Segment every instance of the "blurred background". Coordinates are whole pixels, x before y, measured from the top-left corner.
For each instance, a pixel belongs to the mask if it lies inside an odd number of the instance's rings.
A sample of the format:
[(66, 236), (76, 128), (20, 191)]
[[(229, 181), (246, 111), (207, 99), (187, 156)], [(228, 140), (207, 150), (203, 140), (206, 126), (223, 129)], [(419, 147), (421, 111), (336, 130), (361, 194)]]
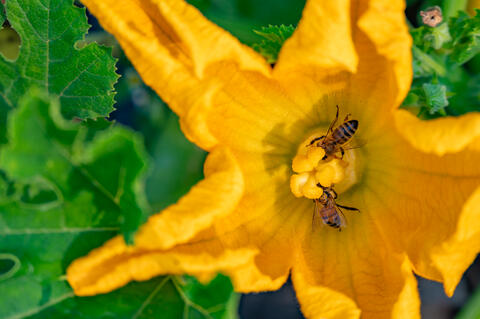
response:
[[(93, 16), (89, 15), (89, 22), (93, 26), (85, 42), (95, 41), (114, 47), (113, 55), (118, 58), (117, 71), (121, 76), (116, 86), (116, 111), (112, 113), (111, 118), (142, 133), (145, 138), (145, 144), (151, 158), (151, 167), (146, 183), (147, 197), (154, 211), (158, 211), (175, 202), (202, 178), (202, 169), (206, 153), (187, 141), (180, 130), (177, 116), (144, 84), (112, 36), (104, 32)], [(229, 31), (245, 44), (251, 45), (262, 39), (252, 31), (271, 24), (297, 25), (304, 5), (304, 0), (190, 0), (190, 2), (201, 10), (207, 18)], [(480, 290), (476, 292), (480, 282), (480, 260), (478, 259), (465, 274), (453, 297), (447, 299), (441, 284), (419, 278), (419, 288), (422, 301), (422, 318), (474, 318), (465, 313), (470, 309), (480, 307)], [(266, 293), (243, 295), (240, 301), (240, 318), (245, 319), (291, 319), (302, 318), (291, 283), (287, 282), (279, 291)], [(18, 52), (19, 38), (15, 32), (7, 27), (0, 32), (0, 52), (6, 56), (14, 58)], [(442, 5), (442, 1), (408, 0), (406, 14), (410, 23), (414, 26), (418, 26), (420, 21), (419, 11), (433, 5)], [(466, 65), (467, 72), (478, 74), (479, 56)], [(469, 1), (470, 8), (480, 4)]]

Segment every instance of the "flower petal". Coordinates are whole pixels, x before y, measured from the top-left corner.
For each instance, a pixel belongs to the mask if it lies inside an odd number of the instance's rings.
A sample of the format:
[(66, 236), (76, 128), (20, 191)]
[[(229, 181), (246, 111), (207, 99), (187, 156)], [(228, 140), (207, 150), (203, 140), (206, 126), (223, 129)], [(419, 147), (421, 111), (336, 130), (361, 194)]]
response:
[(294, 284), (297, 298), (300, 302), (302, 312), (306, 317), (311, 318), (347, 319), (354, 318), (360, 318), (361, 311), (356, 305), (354, 301), (343, 294), (327, 287), (318, 285), (312, 285), (305, 276), (306, 272), (305, 273), (295, 267), (292, 277)]
[(395, 112), (395, 120), (398, 131), (416, 148), (422, 151), (439, 155), (461, 151), (468, 145), (480, 137), (480, 113), (470, 113), (457, 117), (445, 117), (426, 121), (418, 119), (417, 117), (405, 110), (399, 110)]
[(352, 5), (353, 16), (357, 16), (356, 28), (354, 38), (355, 47), (359, 58), (359, 63), (357, 73), (347, 76), (347, 86), (342, 94), (345, 96), (345, 106), (351, 112), (353, 117), (359, 120), (360, 126), (364, 128), (368, 125), (377, 126), (390, 117), (391, 110), (398, 107), (410, 88), (412, 78), (411, 45), (412, 41), (406, 25), (404, 13), (405, 1), (397, 0), (393, 1), (383, 0), (370, 0), (368, 1), (355, 1)]
[(308, 234), (301, 246), (292, 271), (293, 275), (293, 281), (302, 310), (308, 318), (360, 318), (360, 309), (362, 318), (419, 318), (419, 300), (416, 281), (407, 258), (403, 255), (392, 252), (368, 216), (362, 212), (348, 214), (349, 226), (340, 232), (327, 227), (314, 229)]
[(290, 192), (272, 197), (270, 190), (251, 189), (240, 204), (237, 213), (215, 224), (216, 231), (222, 241), (227, 243), (228, 234), (235, 233), (243, 241), (259, 249), (259, 253), (255, 258), (255, 264), (248, 264), (229, 273), (233, 280), (235, 290), (241, 292), (254, 292), (267, 291), (279, 289), (288, 278), (294, 257), (294, 247), (298, 233), (298, 221), (305, 209), (304, 205), (298, 206)]
[[(205, 179), (192, 188), (189, 193), (176, 204), (169, 207), (159, 214), (152, 216), (146, 224), (142, 226), (135, 238), (136, 247), (127, 247), (122, 239), (116, 238), (94, 253), (85, 258), (76, 261), (69, 269), (69, 274), (72, 285), (77, 285), (79, 291), (92, 291), (81, 283), (103, 271), (109, 273), (104, 275), (110, 286), (99, 283), (95, 291), (100, 292), (113, 289), (131, 280), (166, 273), (177, 263), (180, 258), (188, 259), (190, 255), (186, 252), (166, 251), (171, 247), (178, 244), (184, 243), (212, 225), (215, 219), (228, 215), (234, 210), (243, 194), (243, 178), (237, 163), (228, 150), (219, 148), (210, 153), (205, 164)], [(111, 278), (110, 268), (118, 267), (123, 270), (134, 257), (144, 263), (148, 261), (147, 255), (151, 256), (151, 262), (162, 263), (142, 274), (145, 269), (136, 266), (130, 270), (131, 278), (126, 274), (120, 275), (118, 281)], [(245, 261), (245, 257), (240, 258), (237, 252), (224, 252), (217, 247), (210, 250), (223, 256), (219, 258), (235, 258), (232, 266)], [(215, 269), (213, 265), (213, 257), (205, 253), (205, 257), (198, 251), (200, 263), (202, 259), (212, 265), (209, 269)], [(141, 257), (139, 252), (146, 252)], [(162, 261), (154, 261), (158, 258)]]
[[(365, 201), (366, 210), (378, 227), (390, 241), (390, 245), (397, 251), (406, 252), (414, 267), (416, 273), (424, 277), (446, 283), (446, 292), (451, 293), (466, 269), (479, 249), (479, 245), (474, 243), (479, 228), (471, 221), (478, 212), (474, 204), (477, 200), (475, 193), (480, 184), (480, 152), (473, 150), (440, 156), (421, 152), (415, 149), (387, 125), (383, 131), (383, 135), (368, 143), (364, 150), (373, 156), (366, 165), (361, 186), (362, 192), (357, 193), (355, 201)], [(462, 262), (452, 267), (452, 260), (463, 258)], [(465, 238), (459, 233), (465, 231)], [(472, 224), (466, 226), (466, 221)]]
[[(226, 68), (222, 73), (215, 75), (223, 85), (216, 95), (212, 97), (210, 106), (203, 114), (207, 119), (208, 129), (215, 138), (219, 144), (226, 145), (232, 150), (246, 152), (254, 152), (261, 157), (264, 152), (271, 150), (272, 144), (280, 148), (287, 149), (299, 137), (294, 134), (285, 134), (278, 126), (282, 126), (285, 130), (291, 130), (295, 123), (306, 117), (307, 110), (311, 110), (311, 105), (298, 104), (292, 97), (291, 93), (274, 81), (256, 73), (246, 72), (239, 73), (233, 68)], [(191, 125), (195, 125), (194, 121), (183, 122), (185, 128)]]
[(337, 71), (346, 70), (352, 72), (356, 70), (357, 58), (352, 41), (350, 19), (350, 0), (325, 1), (317, 0), (309, 0), (306, 4), (300, 21), (298, 27), (294, 33), (285, 43), (279, 55), (278, 61), (275, 67), (275, 72), (286, 75), (292, 71), (308, 70), (310, 68), (317, 68), (324, 71)]
[(439, 269), (444, 280), (444, 285), (445, 291), (448, 296), (452, 296), (456, 287), (465, 271), (472, 263), (480, 250), (480, 187), (474, 192), (463, 206), (455, 231), (449, 239), (431, 253), (434, 265)]
[[(206, 73), (222, 72), (223, 65), (232, 64), (237, 70), (248, 70), (266, 75), (270, 73), (270, 68), (263, 58), (251, 49), (241, 44), (237, 39), (202, 16), (198, 10), (184, 1), (170, 0), (136, 0), (84, 0), (83, 2), (98, 19), (104, 28), (115, 36), (144, 81), (156, 91), (176, 113), (182, 116), (194, 105), (205, 99), (205, 94), (216, 88), (215, 79)], [(203, 136), (197, 136), (197, 143), (213, 146), (211, 138), (202, 142)]]
[[(286, 175), (283, 171), (273, 172), (273, 176), (262, 170), (258, 171), (257, 164), (245, 165), (241, 169), (251, 172), (245, 176), (252, 176), (239, 203), (236, 202), (236, 186), (216, 183), (217, 187), (226, 192), (232, 192), (232, 203), (228, 203), (228, 193), (220, 194), (210, 194), (210, 186), (215, 186), (215, 180), (229, 182), (221, 168), (231, 169), (231, 164), (222, 163), (229, 160), (229, 155), (220, 153), (207, 161), (206, 180), (198, 185), (176, 205), (169, 208), (162, 214), (152, 217), (147, 224), (142, 227), (135, 239), (135, 246), (127, 247), (121, 238), (116, 238), (87, 256), (76, 260), (68, 269), (68, 279), (77, 294), (86, 295), (110, 291), (132, 280), (145, 280), (157, 275), (189, 273), (208, 280), (216, 271), (231, 275), (236, 291), (253, 292), (278, 289), (287, 280), (293, 257), (293, 249), (297, 220), (301, 214), (295, 213), (298, 209), (302, 210), (306, 207), (298, 207), (289, 189)], [(233, 170), (231, 182), (236, 184), (235, 178), (237, 173)], [(233, 207), (237, 207), (232, 213), (224, 214)], [(205, 228), (212, 219), (216, 218), (210, 227)], [(220, 171), (210, 172), (209, 166)], [(188, 235), (181, 234), (184, 226)], [(283, 189), (277, 189), (277, 185), (283, 185)], [(188, 212), (197, 209), (201, 212)], [(272, 178), (280, 183), (272, 182)], [(183, 214), (189, 215), (183, 218)]]
[[(147, 280), (155, 276), (166, 274), (181, 274), (188, 273), (196, 276), (202, 280), (208, 280), (219, 271), (230, 276), (237, 291), (246, 292), (255, 292), (279, 289), (288, 277), (292, 253), (292, 233), (280, 229), (278, 222), (272, 223), (271, 216), (252, 218), (244, 211), (233, 214), (219, 223), (201, 232), (189, 241), (166, 250), (155, 249), (155, 237), (149, 243), (147, 238), (141, 238), (141, 243), (147, 243), (148, 247), (139, 245), (127, 247), (119, 235), (85, 257), (75, 260), (67, 270), (68, 281), (77, 295), (90, 295), (107, 292), (120, 287), (133, 280)], [(137, 236), (144, 236), (142, 232)], [(266, 224), (267, 221), (274, 225)]]
[[(405, 5), (403, 1), (372, 0), (364, 1), (352, 1), (345, 12), (350, 16), (352, 30), (350, 34), (358, 60), (355, 73), (326, 71), (303, 69), (297, 72), (274, 73), (277, 79), (296, 103), (312, 114), (329, 113), (331, 122), (335, 113), (335, 104), (339, 105), (341, 111), (352, 114), (352, 117), (360, 121), (360, 126), (364, 129), (368, 127), (367, 122), (372, 128), (389, 117), (392, 109), (397, 108), (407, 93), (411, 83), (412, 76), (411, 53), (410, 47), (412, 41), (407, 29), (403, 10)], [(338, 36), (334, 33), (323, 33), (323, 30), (317, 30), (316, 37), (329, 39), (330, 36)], [(321, 5), (327, 7), (334, 4), (323, 1)], [(301, 66), (302, 62), (300, 56), (297, 63)], [(332, 51), (324, 50), (332, 53), (339, 54), (336, 50)], [(336, 6), (344, 2), (335, 2)]]
[(124, 285), (133, 280), (141, 281), (150, 279), (155, 276), (169, 274), (182, 274), (187, 273), (195, 275), (205, 280), (220, 272), (228, 273), (230, 269), (241, 266), (252, 260), (257, 251), (253, 249), (243, 249), (229, 250), (219, 246), (202, 247), (199, 251), (196, 247), (182, 246), (175, 249), (163, 251), (159, 250), (146, 250), (140, 247), (133, 246), (126, 246), (121, 236), (117, 236), (99, 248), (90, 252), (86, 257), (75, 260), (67, 270), (67, 280), (74, 290), (76, 295), (85, 296), (108, 292)]
[(186, 242), (201, 231), (211, 226), (215, 219), (228, 215), (235, 209), (242, 196), (244, 188), (243, 176), (235, 159), (228, 149), (217, 148), (208, 155), (204, 168), (205, 178), (192, 188), (187, 195), (163, 211), (149, 218), (148, 222), (141, 228), (135, 239), (136, 245), (146, 249), (167, 249), (177, 244)]
[[(365, 10), (358, 20), (358, 26), (375, 46), (376, 52), (385, 60), (389, 62), (387, 69), (388, 77), (384, 87), (390, 87), (396, 91), (391, 95), (395, 98), (390, 107), (396, 107), (401, 103), (408, 92), (412, 78), (411, 38), (409, 34), (404, 12), (406, 4), (404, 0), (370, 0), (368, 1), (357, 1), (360, 11)], [(361, 60), (363, 58), (368, 59), (371, 64), (375, 64), (373, 57), (373, 52), (362, 54), (363, 47), (366, 43), (359, 34), (358, 41), (354, 41)], [(363, 3), (367, 4), (365, 9)]]

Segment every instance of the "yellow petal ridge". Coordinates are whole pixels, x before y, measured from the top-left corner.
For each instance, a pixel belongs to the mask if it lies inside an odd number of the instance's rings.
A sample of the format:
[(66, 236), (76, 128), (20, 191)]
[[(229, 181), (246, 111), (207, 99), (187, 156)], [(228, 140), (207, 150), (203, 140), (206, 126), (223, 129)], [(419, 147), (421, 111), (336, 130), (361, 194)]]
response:
[(278, 60), (274, 72), (280, 76), (290, 76), (290, 72), (303, 72), (312, 69), (335, 72), (346, 70), (350, 72), (355, 72), (358, 60), (352, 40), (350, 14), (350, 1), (346, 0), (327, 1), (317, 0), (310, 0), (306, 3), (301, 19), (297, 28), (293, 34), (285, 43), (280, 51)]
[[(285, 281), (293, 264), (292, 277), (303, 312), (310, 318), (419, 318), (419, 299), (412, 267), (422, 276), (444, 281), (447, 294), (452, 294), (463, 272), (479, 250), (478, 220), (479, 190), (478, 166), (480, 145), (480, 118), (475, 112), (458, 118), (422, 122), (403, 110), (395, 111), (408, 90), (411, 80), (411, 40), (404, 21), (404, 2), (396, 0), (342, 1), (309, 0), (298, 28), (282, 49), (272, 80), (269, 67), (260, 57), (202, 16), (198, 11), (183, 1), (165, 0), (84, 0), (106, 29), (115, 35), (141, 75), (180, 116), (182, 128), (189, 139), (211, 152), (205, 167), (206, 179), (193, 188), (187, 196), (152, 219), (137, 233), (136, 246), (128, 247), (119, 236), (83, 258), (76, 260), (67, 270), (68, 280), (78, 295), (88, 295), (110, 291), (132, 280), (145, 280), (157, 275), (190, 273), (206, 281), (219, 271), (231, 276), (236, 290), (244, 292), (278, 289)], [(306, 135), (311, 128), (299, 128), (298, 123), (319, 124), (311, 111), (321, 108), (318, 121), (322, 125), (331, 121), (333, 106), (339, 103), (344, 113), (351, 112), (360, 123), (359, 133), (369, 138), (366, 146), (359, 150), (358, 163), (366, 167), (361, 186), (339, 196), (338, 203), (360, 208), (361, 214), (346, 212), (348, 227), (340, 233), (327, 227), (311, 231), (312, 201), (293, 197), (319, 198), (324, 191), (316, 185), (330, 186), (351, 178), (356, 184), (358, 175), (350, 175), (343, 162), (335, 159), (324, 162), (321, 147), (304, 148), (293, 161), (285, 160), (285, 145)], [(426, 154), (415, 151), (396, 135), (392, 122), (409, 143)], [(288, 191), (290, 164), (293, 170)], [(451, 193), (451, 184), (459, 189)], [(454, 154), (467, 148), (469, 152)]]
[[(368, 0), (366, 10), (358, 20), (358, 25), (359, 29), (363, 30), (369, 39), (374, 42), (377, 52), (385, 58), (391, 63), (392, 72), (394, 77), (395, 93), (394, 101), (390, 107), (395, 108), (402, 102), (409, 90), (413, 75), (411, 51), (412, 40), (409, 33), (404, 12), (406, 5), (405, 1), (401, 0)], [(360, 0), (356, 3), (362, 3)]]
[[(243, 193), (243, 178), (235, 159), (227, 149), (219, 148), (210, 153), (205, 164), (205, 179), (198, 184), (176, 204), (169, 207), (159, 214), (152, 216), (146, 224), (141, 227), (135, 238), (135, 246), (127, 247), (120, 236), (111, 240), (101, 247), (91, 252), (88, 256), (78, 259), (70, 265), (67, 272), (68, 280), (78, 295), (88, 295), (110, 291), (123, 285), (132, 280), (145, 280), (157, 275), (172, 273), (190, 273), (210, 275), (220, 271), (227, 271), (229, 267), (236, 267), (252, 260), (253, 256), (257, 253), (257, 249), (241, 248), (234, 250), (224, 249), (220, 246), (210, 248), (210, 252), (190, 251), (186, 248), (171, 249), (175, 245), (180, 245), (207, 228), (211, 226), (215, 219), (230, 214), (237, 205)], [(207, 267), (202, 271), (203, 266)]]
[(228, 215), (234, 210), (242, 196), (244, 186), (242, 173), (234, 157), (228, 149), (218, 148), (211, 152), (207, 158), (204, 169), (205, 178), (192, 188), (187, 195), (183, 197), (175, 204), (167, 208), (163, 211), (149, 218), (148, 222), (141, 228), (135, 238), (136, 246), (148, 249), (167, 249), (179, 243), (184, 243), (201, 231), (212, 225), (215, 219)]
[[(368, 217), (369, 212), (364, 207), (360, 206), (362, 214), (352, 215), (346, 215), (350, 225), (340, 232), (329, 228), (323, 231), (307, 232), (296, 251), (295, 262), (292, 271), (292, 279), (302, 311), (307, 318), (360, 318), (400, 318), (420, 318), (420, 302), (417, 289), (417, 283), (409, 261), (405, 254), (398, 254), (385, 244), (385, 239)], [(311, 229), (311, 220), (306, 217), (303, 225), (307, 229)]]
[(480, 137), (480, 113), (470, 113), (457, 117), (445, 117), (427, 121), (421, 120), (406, 110), (397, 110), (395, 113), (395, 121), (398, 131), (416, 148), (424, 152), (433, 153), (439, 155), (443, 155), (447, 153), (452, 153), (460, 151)]
[(77, 296), (87, 296), (109, 292), (122, 286), (133, 280), (140, 281), (147, 280), (155, 276), (169, 274), (180, 274), (189, 273), (206, 279), (220, 272), (228, 273), (230, 269), (241, 266), (251, 261), (258, 252), (257, 250), (244, 248), (235, 250), (225, 250), (217, 249), (213, 251), (190, 251), (186, 248), (173, 250), (148, 250), (130, 246), (126, 246), (121, 235), (109, 240), (104, 246), (90, 252), (86, 257), (75, 260), (67, 270), (67, 279)]
[[(469, 244), (455, 237), (455, 233), (459, 233), (458, 226), (466, 208), (462, 208), (480, 184), (480, 152), (467, 148), (461, 152), (439, 155), (422, 152), (414, 147), (394, 130), (384, 130), (383, 134), (366, 146), (369, 154), (375, 154), (372, 165), (367, 161), (365, 169), (366, 178), (364, 191), (355, 196), (357, 201), (364, 201), (367, 206), (365, 210), (371, 212), (372, 218), (379, 226), (394, 249), (406, 253), (416, 273), (429, 279), (445, 282), (446, 292), (453, 292), (453, 288), (473, 257), (478, 251), (478, 245)], [(471, 229), (466, 227), (462, 229), (468, 234)], [(476, 227), (473, 221), (469, 221), (472, 227)], [(458, 268), (451, 267), (452, 264), (458, 265)], [(454, 261), (461, 258), (462, 262)], [(454, 243), (460, 244), (454, 247)]]
[(439, 247), (432, 252), (432, 259), (434, 263), (439, 270), (443, 278), (445, 293), (450, 297), (452, 296), (465, 271), (472, 263), (480, 250), (480, 188), (477, 188), (467, 201), (463, 207), (454, 234)]
[(314, 319), (321, 319), (325, 318), (334, 319), (353, 319), (360, 318), (361, 311), (352, 299), (341, 293), (327, 287), (321, 286), (310, 286), (304, 277), (303, 272), (295, 271), (292, 276), (297, 297), (299, 299), (302, 312), (307, 318)]
[[(225, 67), (234, 67), (237, 71), (246, 70), (269, 77), (272, 69), (258, 53), (239, 42), (235, 37), (206, 19), (198, 10), (184, 1), (170, 0), (102, 0), (85, 0), (81, 2), (92, 12), (106, 30), (114, 35), (145, 83), (155, 90), (181, 118), (194, 106), (200, 111), (199, 106), (206, 100), (205, 96), (218, 88), (218, 79), (208, 74), (220, 74)], [(214, 146), (215, 141), (210, 134), (204, 135), (192, 129), (188, 138), (208, 150)], [(204, 127), (201, 116), (196, 116), (190, 112), (189, 116), (199, 128)]]

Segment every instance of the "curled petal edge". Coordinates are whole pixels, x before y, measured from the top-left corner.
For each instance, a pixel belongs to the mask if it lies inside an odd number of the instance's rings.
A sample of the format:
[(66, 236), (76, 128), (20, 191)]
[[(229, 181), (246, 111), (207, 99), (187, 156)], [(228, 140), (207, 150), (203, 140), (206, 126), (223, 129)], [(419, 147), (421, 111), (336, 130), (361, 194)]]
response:
[(464, 272), (469, 267), (476, 257), (480, 250), (480, 186), (469, 198), (463, 207), (457, 226), (455, 233), (446, 241), (432, 253), (432, 261), (440, 272), (443, 279), (445, 293), (450, 297), (453, 295), (456, 287), (461, 279)]
[(405, 110), (394, 110), (395, 123), (398, 131), (414, 148), (427, 153), (432, 153), (440, 156), (449, 153), (456, 153), (466, 148), (472, 143), (476, 142), (480, 137), (480, 113), (470, 113), (457, 117), (445, 117), (426, 121), (418, 119), (416, 116)]

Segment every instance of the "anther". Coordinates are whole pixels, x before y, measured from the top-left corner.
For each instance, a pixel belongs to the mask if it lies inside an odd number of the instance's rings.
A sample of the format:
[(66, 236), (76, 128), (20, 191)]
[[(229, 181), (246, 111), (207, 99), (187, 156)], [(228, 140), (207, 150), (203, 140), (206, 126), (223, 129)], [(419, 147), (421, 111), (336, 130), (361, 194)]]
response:
[(297, 197), (305, 197), (311, 199), (318, 199), (323, 193), (323, 189), (317, 185), (319, 184), (325, 187), (329, 187), (333, 184), (341, 182), (345, 176), (345, 168), (349, 165), (341, 159), (334, 159), (324, 160), (325, 152), (321, 147), (312, 147), (308, 145), (310, 143), (304, 143), (299, 149), (292, 162), (292, 168), (295, 173), (291, 176), (290, 183), (290, 187), (293, 194)]

